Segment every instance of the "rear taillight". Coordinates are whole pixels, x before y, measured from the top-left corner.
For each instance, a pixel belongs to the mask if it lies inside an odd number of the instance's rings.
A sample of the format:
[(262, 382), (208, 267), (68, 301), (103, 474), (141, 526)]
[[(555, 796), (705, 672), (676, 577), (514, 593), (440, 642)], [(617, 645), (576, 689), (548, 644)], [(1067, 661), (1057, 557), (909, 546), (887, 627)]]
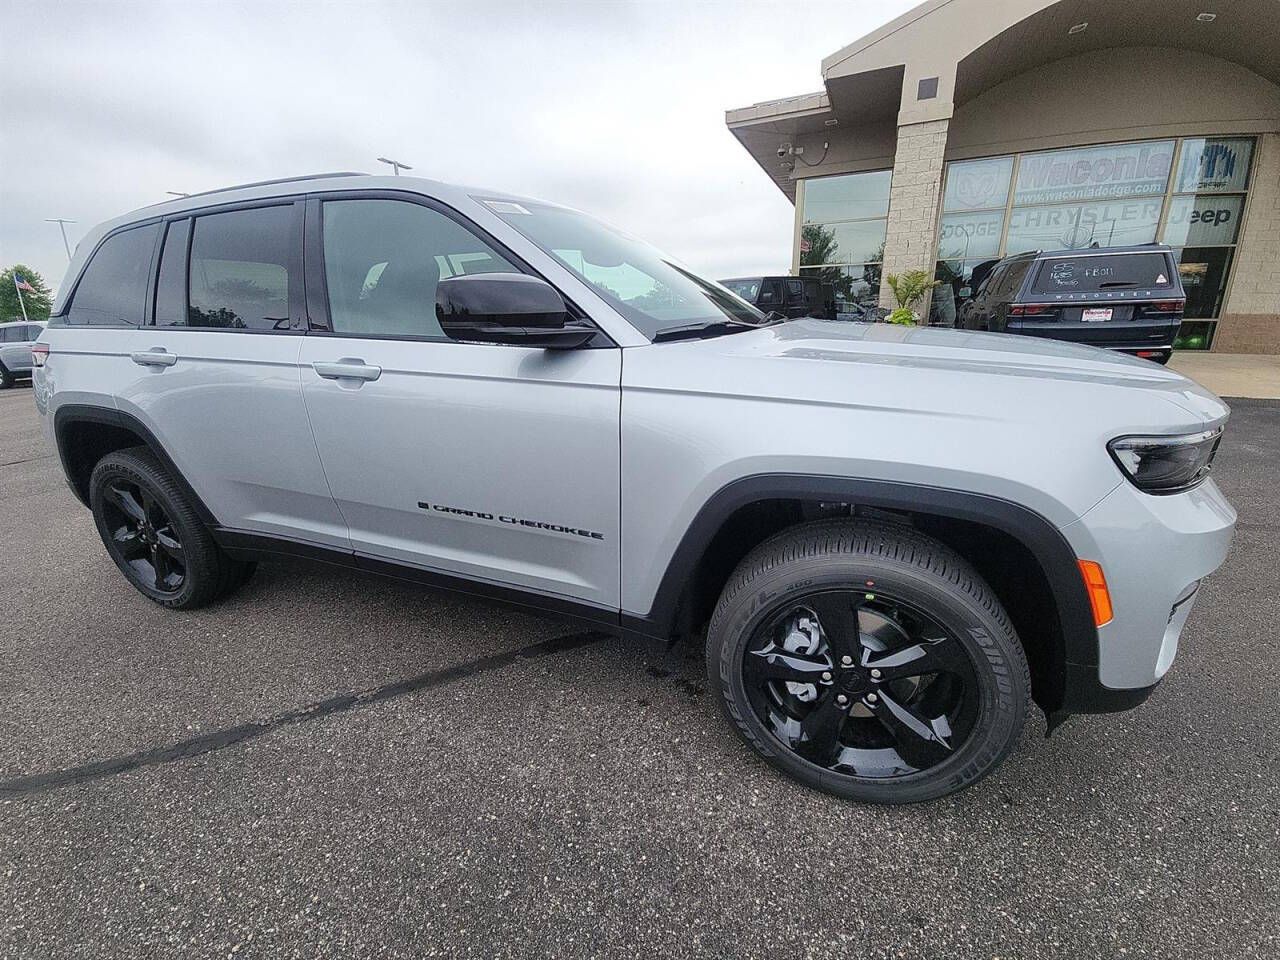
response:
[(1157, 301), (1146, 305), (1147, 312), (1167, 313), (1171, 314), (1183, 312), (1185, 300), (1170, 300), (1168, 301)]
[(32, 360), (34, 367), (44, 367), (49, 354), (49, 348), (47, 344), (41, 343), (34, 343), (31, 348)]
[(1051, 304), (1018, 304), (1010, 306), (1009, 315), (1015, 317), (1035, 318), (1056, 317), (1059, 308)]

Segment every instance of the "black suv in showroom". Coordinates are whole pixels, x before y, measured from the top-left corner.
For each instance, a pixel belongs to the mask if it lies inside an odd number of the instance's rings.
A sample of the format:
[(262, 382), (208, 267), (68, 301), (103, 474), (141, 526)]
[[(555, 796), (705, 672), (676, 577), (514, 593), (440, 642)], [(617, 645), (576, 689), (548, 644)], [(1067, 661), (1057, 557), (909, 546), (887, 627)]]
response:
[(1056, 339), (1122, 351), (1161, 363), (1168, 362), (1183, 315), (1186, 300), (1173, 251), (1165, 245), (1150, 245), (1023, 253), (1003, 259), (989, 271), (972, 300), (963, 305), (957, 323), (958, 327)]

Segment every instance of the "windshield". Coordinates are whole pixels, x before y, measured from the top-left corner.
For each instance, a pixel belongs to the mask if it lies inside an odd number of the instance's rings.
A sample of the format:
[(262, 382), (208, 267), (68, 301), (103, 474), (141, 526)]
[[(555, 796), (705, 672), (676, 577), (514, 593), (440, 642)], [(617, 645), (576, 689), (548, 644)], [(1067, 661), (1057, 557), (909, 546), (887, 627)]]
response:
[(725, 325), (727, 321), (756, 326), (766, 321), (765, 315), (723, 287), (695, 276), (649, 245), (576, 211), (545, 204), (477, 198), (498, 216), (593, 287), (595, 291), (651, 341), (666, 331), (683, 330), (709, 325)]

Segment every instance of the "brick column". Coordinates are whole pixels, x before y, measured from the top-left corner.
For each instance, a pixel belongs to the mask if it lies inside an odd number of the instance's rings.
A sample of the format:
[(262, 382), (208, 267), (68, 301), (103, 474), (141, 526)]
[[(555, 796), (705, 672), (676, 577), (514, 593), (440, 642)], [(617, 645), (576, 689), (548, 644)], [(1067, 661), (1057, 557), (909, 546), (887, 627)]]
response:
[(1212, 348), (1214, 352), (1280, 354), (1280, 134), (1266, 134), (1258, 138), (1257, 147), (1258, 152), (1251, 181), (1247, 221), (1239, 242), (1228, 299), (1224, 305)]
[[(899, 125), (893, 172), (883, 267), (883, 276), (915, 269), (925, 270), (931, 277), (934, 273), (938, 234), (938, 217), (943, 170), (943, 159), (949, 127), (949, 118)], [(888, 284), (882, 280), (879, 304), (891, 309), (894, 305)], [(928, 314), (928, 298), (917, 307), (925, 318)]]

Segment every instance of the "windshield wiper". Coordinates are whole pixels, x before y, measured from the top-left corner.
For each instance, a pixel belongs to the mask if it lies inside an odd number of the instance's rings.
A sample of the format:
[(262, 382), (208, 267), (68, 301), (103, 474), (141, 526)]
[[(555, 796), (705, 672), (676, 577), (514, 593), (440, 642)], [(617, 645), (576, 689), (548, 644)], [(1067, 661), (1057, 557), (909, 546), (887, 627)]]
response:
[(653, 342), (682, 339), (708, 338), (728, 333), (771, 326), (794, 319), (772, 310), (765, 318), (758, 322), (749, 322), (733, 318), (729, 318), (705, 323), (663, 328), (654, 335)]
[(749, 324), (731, 320), (723, 320), (704, 323), (670, 327), (659, 330), (653, 335), (653, 342), (658, 342), (683, 339), (703, 339), (743, 330), (756, 328), (757, 324)]

